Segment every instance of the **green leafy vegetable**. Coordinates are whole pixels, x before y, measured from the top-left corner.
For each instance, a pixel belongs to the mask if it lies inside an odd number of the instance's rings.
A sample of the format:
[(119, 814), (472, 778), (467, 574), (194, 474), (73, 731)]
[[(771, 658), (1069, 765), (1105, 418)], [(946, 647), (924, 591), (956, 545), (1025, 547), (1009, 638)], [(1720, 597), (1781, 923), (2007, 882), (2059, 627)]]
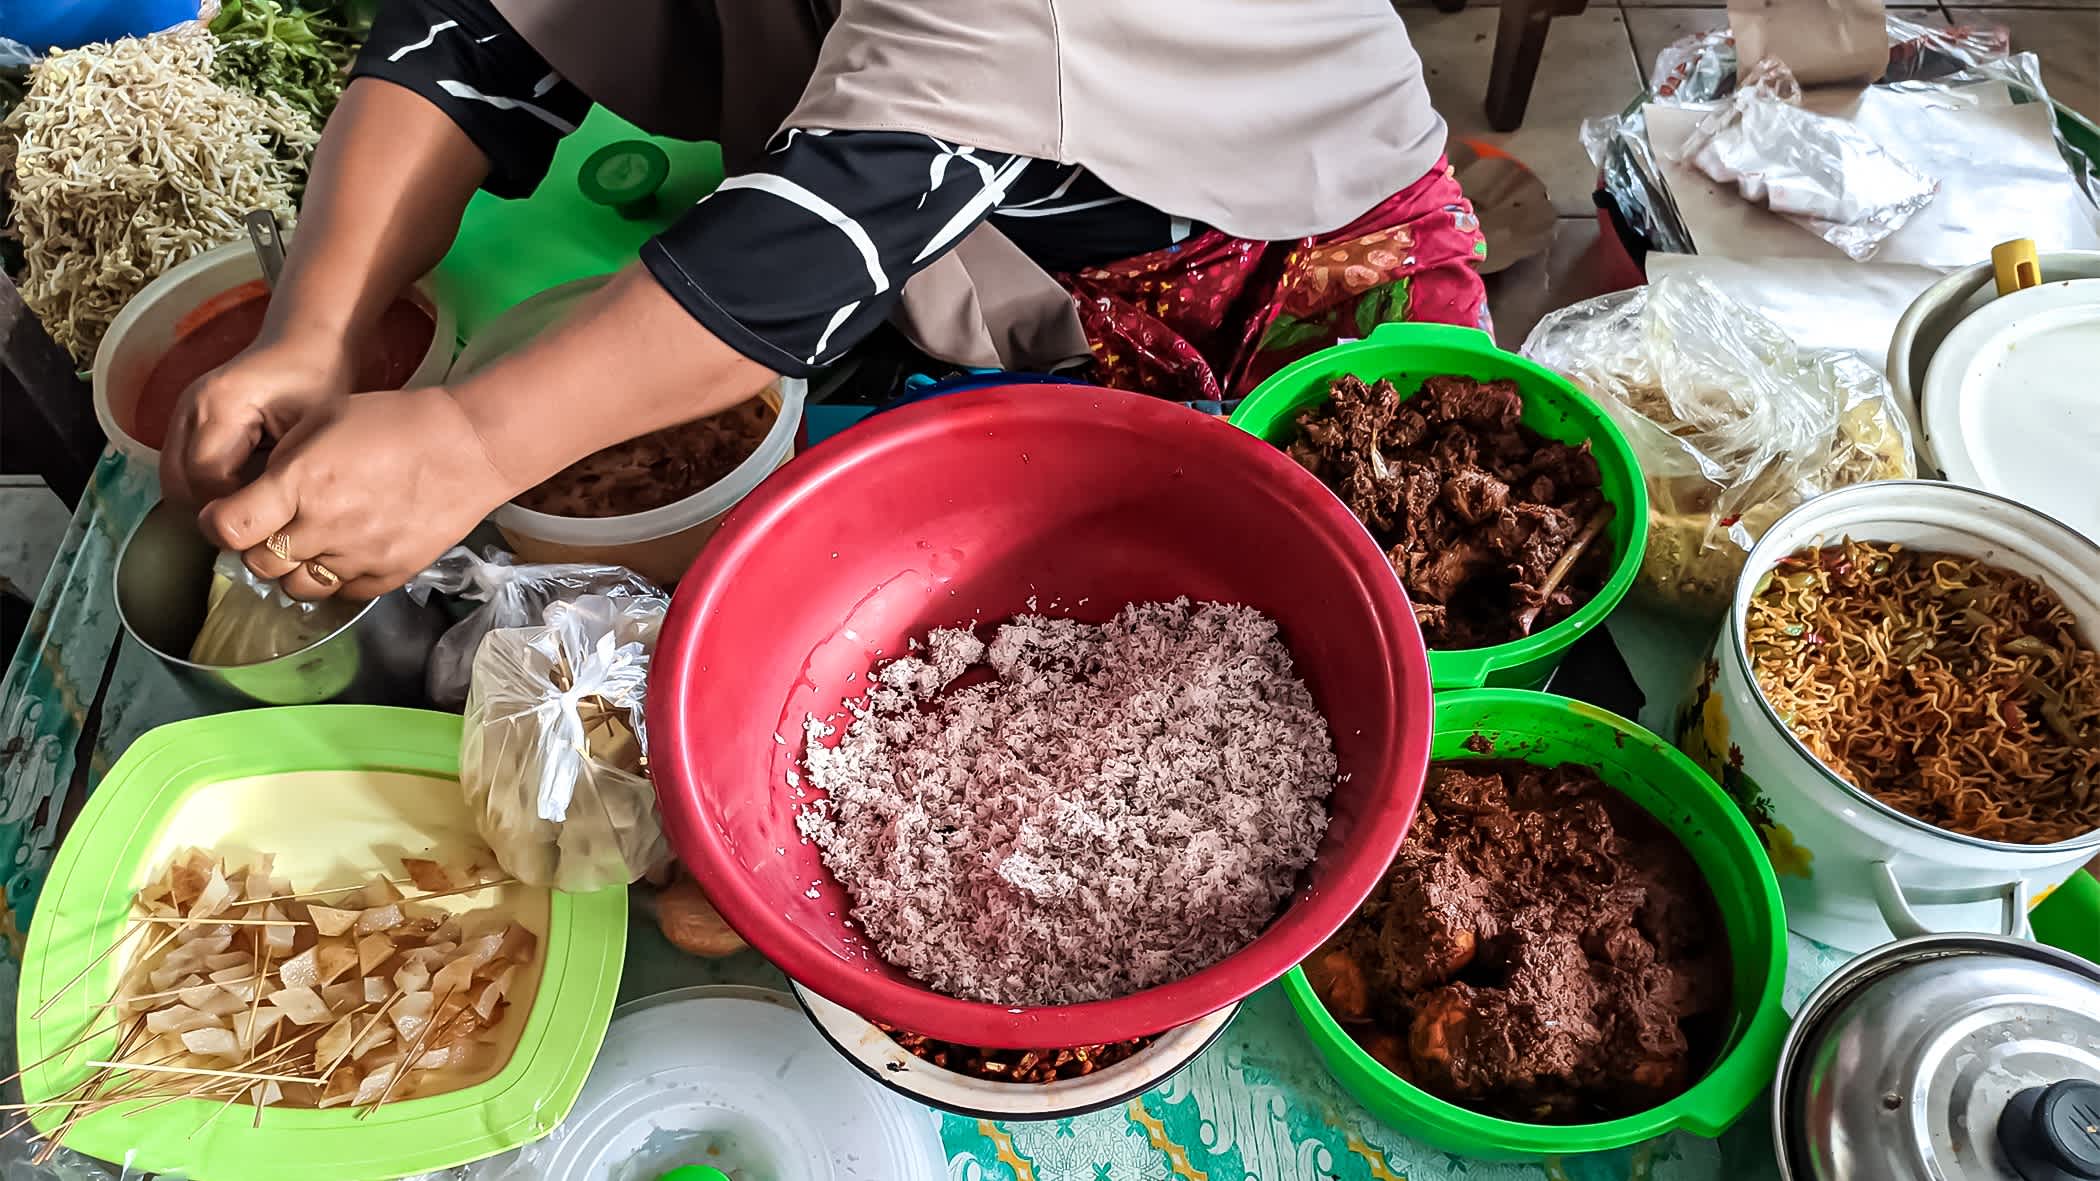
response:
[(365, 4), (352, 3), (302, 5), (278, 0), (223, 0), (218, 16), (209, 24), (220, 45), (213, 69), (215, 81), (262, 95), (273, 94), (308, 113), (318, 124), (325, 120), (336, 103), (363, 30), (370, 26)]

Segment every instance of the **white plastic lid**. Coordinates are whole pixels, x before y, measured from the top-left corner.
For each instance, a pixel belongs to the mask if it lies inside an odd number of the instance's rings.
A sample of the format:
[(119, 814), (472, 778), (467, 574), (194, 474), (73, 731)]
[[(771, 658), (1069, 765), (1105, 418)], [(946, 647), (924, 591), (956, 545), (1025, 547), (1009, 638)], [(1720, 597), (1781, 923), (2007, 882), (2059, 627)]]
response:
[(2100, 539), (2100, 486), (2090, 478), (2094, 455), (2100, 454), (2100, 418), (2092, 392), (2100, 372), (2100, 279), (2051, 282), (1995, 299), (1962, 321), (1934, 354), (1926, 378), (1921, 410), (1928, 451), (1950, 482), (1998, 493), (2061, 520), (2091, 538)]
[(737, 1181), (947, 1181), (947, 1161), (931, 1113), (883, 1090), (838, 1055), (815, 1030), (788, 994), (740, 985), (677, 989), (617, 1009), (587, 1084), (569, 1116), (548, 1140), (520, 1151), (519, 1160), (541, 1181), (653, 1181), (681, 1166), (711, 1166)]

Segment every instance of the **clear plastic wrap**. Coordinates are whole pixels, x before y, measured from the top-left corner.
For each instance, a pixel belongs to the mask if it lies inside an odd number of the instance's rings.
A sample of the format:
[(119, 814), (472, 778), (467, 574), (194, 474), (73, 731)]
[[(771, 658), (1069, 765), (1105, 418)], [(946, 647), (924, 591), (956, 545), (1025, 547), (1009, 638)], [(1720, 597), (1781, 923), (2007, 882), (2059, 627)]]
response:
[(188, 654), (193, 663), (222, 668), (259, 664), (304, 650), (353, 620), (364, 605), (335, 598), (313, 603), (287, 597), (276, 581), (258, 578), (236, 555), (222, 551), (215, 561), (204, 620)]
[(1869, 260), (1883, 242), (1933, 199), (1939, 182), (1922, 175), (1850, 122), (1809, 112), (1800, 106), (1801, 90), (1785, 64), (1765, 60), (1752, 69), (1732, 97), (1701, 118), (1685, 142), (1659, 148), (1668, 160), (1688, 163), (1718, 182), (1735, 185), (1747, 201), (1764, 206), (1839, 248), (1856, 262)]
[(457, 546), (408, 583), (406, 591), (419, 605), (435, 594), (484, 604), (448, 629), (433, 651), (428, 672), (428, 689), (432, 702), (443, 708), (459, 708), (466, 699), (476, 656), (484, 636), (492, 630), (538, 626), (548, 605), (592, 594), (611, 596), (660, 597), (664, 593), (651, 582), (624, 567), (582, 564), (517, 564), (510, 555), (491, 548), (486, 559), (465, 546)]
[(669, 854), (647, 771), (643, 703), (651, 652), (668, 603), (661, 597), (588, 595), (548, 606), (542, 626), (489, 631), (478, 649), (465, 711), (460, 780), (481, 835), (506, 870), (528, 884), (581, 892), (630, 883), (664, 864)]
[(1690, 615), (1717, 616), (1724, 610), (1749, 549), (1768, 526), (1800, 502), (1837, 486), (1915, 475), (1909, 432), (1884, 378), (1851, 352), (1802, 350), (1771, 322), (1700, 278), (1675, 277), (1570, 306), (1544, 318), (1524, 344), (1523, 354), (1564, 373), (1598, 400), (1625, 431), (1641, 463), (1651, 499), (1648, 544), (1637, 586), (1649, 600)]
[[(1602, 174), (1604, 186), (1628, 228), (1641, 236), (1650, 249), (1692, 254), (1695, 247), (1673, 202), (1649, 140), (1644, 109), (1650, 102), (1686, 106), (1716, 102), (1734, 93), (1738, 83), (1738, 62), (1731, 32), (1724, 28), (1687, 37), (1661, 50), (1651, 75), (1653, 88), (1619, 114), (1585, 120), (1581, 140)], [(1997, 26), (1930, 27), (1890, 15), (1885, 23), (1892, 50), (1889, 67), (1877, 85), (1938, 91), (1992, 81), (2006, 84), (2017, 102), (2050, 102), (2037, 57), (2031, 53), (2010, 54), (2007, 30)], [(2065, 134), (2066, 120), (2079, 121), (2058, 111), (2055, 133), (2060, 153), (2089, 201), (2100, 206), (2100, 167)], [(2096, 135), (2090, 124), (2079, 124), (2084, 137)]]

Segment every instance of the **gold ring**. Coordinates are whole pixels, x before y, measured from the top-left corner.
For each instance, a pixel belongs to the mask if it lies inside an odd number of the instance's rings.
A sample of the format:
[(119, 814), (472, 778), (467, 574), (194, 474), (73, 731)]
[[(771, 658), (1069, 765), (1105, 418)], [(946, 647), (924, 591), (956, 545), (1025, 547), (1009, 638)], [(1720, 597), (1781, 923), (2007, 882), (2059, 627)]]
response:
[(282, 530), (270, 535), (264, 543), (265, 547), (271, 554), (284, 561), (292, 561), (291, 544), (288, 534)]
[(316, 583), (325, 588), (331, 588), (335, 586), (341, 581), (339, 576), (319, 561), (307, 561), (305, 565), (306, 570)]

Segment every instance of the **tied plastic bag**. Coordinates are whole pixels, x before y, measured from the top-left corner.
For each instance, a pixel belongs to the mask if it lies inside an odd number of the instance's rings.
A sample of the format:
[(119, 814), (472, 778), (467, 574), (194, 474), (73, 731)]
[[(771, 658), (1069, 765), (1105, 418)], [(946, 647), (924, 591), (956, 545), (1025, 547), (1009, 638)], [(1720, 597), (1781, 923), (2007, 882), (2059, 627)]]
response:
[(578, 892), (628, 884), (665, 863), (668, 853), (646, 764), (643, 704), (650, 655), (668, 603), (660, 597), (590, 595), (548, 606), (543, 626), (489, 631), (474, 662), (461, 749), (461, 783), (483, 839), (506, 870), (528, 884)]
[(1919, 174), (1850, 122), (1802, 110), (1800, 87), (1784, 64), (1767, 60), (1747, 72), (1737, 93), (1700, 120), (1684, 143), (1662, 148), (1665, 157), (1679, 164), (1687, 161), (1717, 182), (1736, 185), (1746, 200), (1766, 207), (1835, 246), (1855, 261), (1868, 261), (1884, 241), (1933, 200), (1940, 182)]
[(1773, 323), (1699, 278), (1672, 276), (1637, 289), (1585, 301), (1547, 316), (1528, 337), (1522, 353), (1567, 375), (1600, 403), (1625, 432), (1640, 461), (1651, 494), (1648, 545), (1636, 587), (1650, 600), (1689, 615), (1714, 618), (1725, 610), (1750, 547), (1781, 515), (1813, 496), (1844, 485), (1915, 475), (1908, 429), (1884, 377), (1851, 352), (1803, 350)]
[(538, 626), (550, 604), (592, 594), (614, 597), (661, 597), (663, 592), (648, 580), (623, 567), (583, 564), (516, 564), (512, 556), (493, 549), (485, 559), (465, 546), (457, 546), (416, 577), (404, 589), (419, 605), (434, 593), (484, 604), (448, 629), (433, 650), (427, 675), (430, 698), (441, 708), (457, 708), (466, 700), (476, 657), (484, 637), (492, 630)]
[(221, 668), (258, 664), (299, 652), (327, 637), (356, 618), (365, 604), (333, 599), (310, 603), (289, 598), (275, 581), (258, 578), (235, 554), (221, 552), (214, 564), (205, 617), (189, 653), (192, 663)]

